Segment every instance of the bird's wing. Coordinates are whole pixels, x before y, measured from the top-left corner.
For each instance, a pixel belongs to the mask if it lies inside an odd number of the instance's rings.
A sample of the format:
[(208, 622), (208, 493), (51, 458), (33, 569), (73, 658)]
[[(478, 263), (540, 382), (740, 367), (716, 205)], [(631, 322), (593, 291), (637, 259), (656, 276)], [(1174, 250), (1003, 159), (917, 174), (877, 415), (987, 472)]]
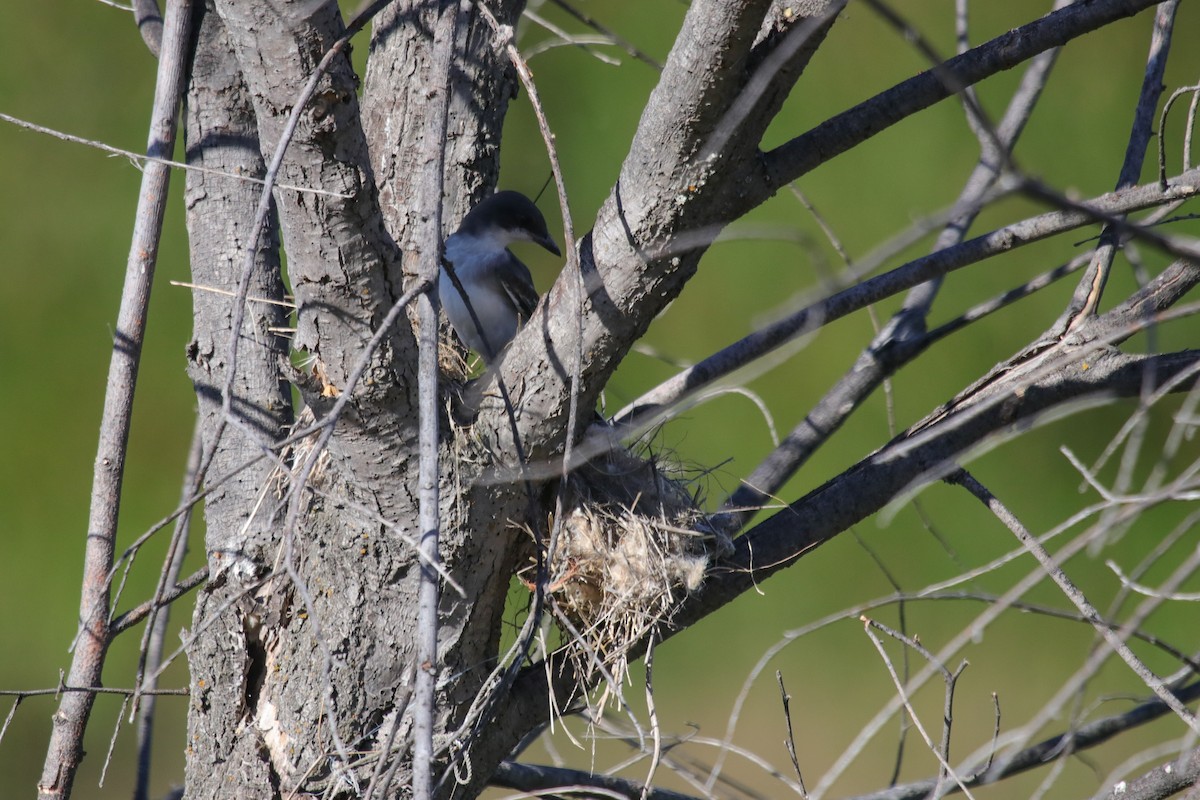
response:
[(522, 322), (527, 321), (532, 315), (539, 301), (539, 296), (534, 285), (530, 270), (518, 259), (506, 250), (507, 257), (498, 267), (504, 289), (520, 316)]

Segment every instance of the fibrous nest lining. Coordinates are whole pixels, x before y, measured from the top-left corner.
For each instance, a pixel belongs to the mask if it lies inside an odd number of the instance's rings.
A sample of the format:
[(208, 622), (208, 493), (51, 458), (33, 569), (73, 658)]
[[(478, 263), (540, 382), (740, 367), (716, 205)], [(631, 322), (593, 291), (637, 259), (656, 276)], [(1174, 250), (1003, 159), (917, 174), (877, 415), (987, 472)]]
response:
[[(281, 451), (279, 461), (271, 475), (277, 497), (282, 498), (288, 492), (293, 481), (295, 481), (306, 462), (310, 458), (319, 438), (318, 434), (314, 433)], [(317, 488), (324, 484), (325, 473), (329, 463), (329, 455), (326, 449), (316, 455), (316, 459), (309, 471), (306, 484), (310, 488)], [(312, 426), (316, 418), (311, 408), (306, 407), (301, 410), (291, 428), (292, 432)]]
[(598, 674), (618, 683), (626, 676), (628, 648), (668, 622), (681, 601), (701, 586), (709, 563), (709, 538), (703, 533), (705, 518), (682, 483), (669, 476), (660, 464), (638, 458), (627, 451), (615, 450), (572, 473), (568, 481), (564, 518), (550, 561), (550, 593), (567, 620), (568, 650), (582, 679), (589, 684)]

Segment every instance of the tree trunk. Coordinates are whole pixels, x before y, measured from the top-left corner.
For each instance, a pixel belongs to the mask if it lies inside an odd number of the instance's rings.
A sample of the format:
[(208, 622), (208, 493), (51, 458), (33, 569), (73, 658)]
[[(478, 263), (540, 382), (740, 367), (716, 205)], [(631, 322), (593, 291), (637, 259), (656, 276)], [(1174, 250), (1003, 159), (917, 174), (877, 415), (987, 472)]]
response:
[[(290, 496), (283, 472), (301, 467), (307, 451), (302, 444), (284, 462), (260, 459), (207, 499), (207, 549), (212, 579), (196, 606), (189, 654), (193, 683), (187, 775), (188, 797), (265, 797), (368, 784), (395, 714), (404, 712), (414, 674), (418, 567), (413, 543), (417, 535), (414, 341), (411, 327), (401, 321), (376, 354), (303, 491)], [(377, 21), (364, 119), (374, 146), (362, 137), (354, 78), (344, 57), (328, 69), (284, 159), (279, 182), (349, 195), (332, 198), (276, 189), (276, 206), (297, 308), (293, 378), (317, 415), (330, 407), (373, 330), (408, 282), (415, 253), (406, 244), (416, 223), (412, 161), (431, 105), (417, 87), (427, 78), (431, 40), (418, 31), (433, 18), (417, 3), (397, 4)], [(301, 85), (343, 30), (335, 5), (326, 5), (307, 18), (254, 2), (215, 2), (203, 9), (188, 103), (187, 147), (192, 163), (261, 177)], [(505, 600), (523, 535), (506, 521), (523, 518), (528, 500), (522, 488), (479, 481), (488, 459), (478, 444), (455, 436), (447, 422), (442, 427), (442, 559), (462, 591), (442, 593), (438, 665), (437, 684), (438, 732), (455, 732), (495, 662)], [(228, 297), (200, 292), (196, 302), (196, 336), (189, 355), (202, 410), (206, 447), (217, 454), (208, 475), (224, 476), (284, 437), (291, 400), (282, 378), (288, 346), (275, 330), (286, 324), (278, 306), (251, 301), (239, 341), (233, 424), (223, 420), (220, 403), (229, 365), (226, 352), (232, 314)], [(481, 55), (462, 75), (452, 107), (456, 136), (448, 158), (447, 209), (460, 217), (470, 195), (494, 184), (499, 127), (512, 86), (511, 70), (498, 59), (483, 20), (473, 19), (460, 44)], [(240, 279), (258, 187), (192, 172), (187, 187), (195, 282), (233, 292)], [(264, 235), (250, 277), (250, 297), (282, 300), (277, 245)], [(385, 232), (380, 200), (401, 247)], [(392, 786), (409, 786), (406, 764)], [(411, 720), (404, 716), (396, 740), (403, 742)], [(388, 179), (379, 198), (373, 175)]]

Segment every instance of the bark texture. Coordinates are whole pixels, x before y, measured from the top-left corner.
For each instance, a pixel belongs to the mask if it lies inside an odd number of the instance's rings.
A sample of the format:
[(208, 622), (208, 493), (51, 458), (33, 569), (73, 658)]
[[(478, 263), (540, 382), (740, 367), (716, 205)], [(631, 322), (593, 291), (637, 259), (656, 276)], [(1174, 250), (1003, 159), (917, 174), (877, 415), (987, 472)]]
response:
[[(215, 576), (196, 611), (188, 797), (259, 797), (368, 784), (393, 718), (403, 714), (415, 665), (417, 569), (415, 350), (412, 326), (402, 321), (374, 354), (302, 498), (298, 527), (288, 527), (287, 481), (269, 475), (276, 464), (262, 461), (209, 499), (209, 562)], [(423, 3), (397, 7), (377, 25), (376, 40), (404, 42), (373, 62), (371, 95), (409, 102), (375, 103), (361, 120), (353, 75), (344, 57), (326, 73), (286, 155), (280, 181), (348, 196), (276, 190), (275, 201), (297, 307), (297, 330), (291, 344), (299, 368), (290, 375), (317, 416), (332, 405), (390, 305), (403, 293), (407, 269), (421, 254), (393, 243), (413, 241), (416, 164), (402, 160), (418, 145), (429, 108), (420, 87), (431, 43), (421, 25)], [(216, 2), (204, 17), (189, 101), (189, 152), (196, 162), (258, 176), (277, 143), (300, 86), (343, 29), (335, 6)], [(491, 460), (484, 449), (443, 425), (443, 561), (463, 591), (442, 593), (437, 730), (455, 731), (492, 667), (519, 534), (508, 522), (524, 515), (524, 492), (476, 480)], [(448, 163), (458, 208), (495, 181), (498, 133), (513, 79), (474, 19), (459, 46), (473, 48), (452, 103), (453, 140), (462, 142)], [(282, 326), (277, 313), (253, 304), (242, 342), (233, 406), (211, 475), (222, 476), (280, 437), (291, 399), (279, 382), (286, 350), (267, 328)], [(188, 188), (196, 281), (233, 289), (238, 282), (258, 186), (198, 177)], [(199, 295), (196, 309), (197, 337), (189, 353), (208, 431), (220, 427), (230, 300)], [(261, 244), (250, 295), (281, 296), (277, 243), (269, 235)], [(404, 743), (410, 720), (401, 718), (397, 740)], [(381, 201), (373, 175), (387, 175)], [(405, 765), (392, 786), (409, 786)], [(372, 131), (378, 145), (368, 149), (364, 129)], [(477, 177), (463, 180), (468, 159)], [(396, 239), (384, 228), (384, 207)]]
[[(194, 295), (194, 338), (188, 348), (189, 374), (196, 388), (204, 452), (211, 457), (207, 482), (214, 487), (205, 504), (207, 557), (212, 577), (196, 603), (189, 656), (192, 688), (186, 778), (190, 796), (258, 797), (274, 780), (258, 736), (230, 736), (251, 720), (264, 665), (262, 645), (245, 612), (252, 604), (242, 594), (269, 570), (281, 537), (269, 514), (254, 514), (254, 508), (278, 502), (268, 488), (274, 464), (268, 459), (236, 471), (282, 437), (291, 420), (291, 392), (284, 375), (288, 345), (279, 330), (287, 326), (286, 309), (264, 302), (249, 302), (247, 323), (241, 333), (233, 405), (237, 423), (222, 423), (223, 392), (228, 379), (233, 302), (228, 295), (198, 290)], [(189, 163), (237, 175), (262, 178), (265, 170), (249, 95), (220, 18), (210, 2), (198, 10), (195, 49), (185, 115), (186, 152)], [(243, 254), (256, 233), (249, 229), (261, 190), (258, 185), (194, 171), (187, 173), (187, 215), (193, 283), (235, 293), (241, 278)], [(250, 281), (250, 296), (279, 302), (284, 296), (275, 219), (262, 235)]]

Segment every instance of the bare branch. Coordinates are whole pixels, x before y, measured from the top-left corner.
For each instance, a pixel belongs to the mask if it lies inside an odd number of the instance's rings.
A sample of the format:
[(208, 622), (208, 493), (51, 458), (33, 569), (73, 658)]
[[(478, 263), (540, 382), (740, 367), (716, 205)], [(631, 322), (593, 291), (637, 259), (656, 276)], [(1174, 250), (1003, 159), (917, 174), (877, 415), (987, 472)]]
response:
[(1174, 759), (1132, 781), (1120, 781), (1106, 794), (1097, 796), (1102, 800), (1162, 800), (1194, 786), (1200, 778), (1200, 748), (1184, 754), (1178, 759)]
[[(1178, 0), (1161, 3), (1157, 8), (1148, 61), (1123, 162), (1115, 188), (1120, 189), (1137, 183), (1153, 131), (1155, 112), (1164, 87), (1163, 81)], [(1065, 330), (1071, 330), (1096, 313), (1114, 259), (1121, 235), (1120, 228), (1108, 225), (1102, 233), (1093, 258), (1059, 324)]]
[[(119, 616), (115, 617), (110, 625), (110, 634), (115, 636), (134, 626), (149, 616), (153, 605), (152, 601), (147, 601)], [(178, 599), (191, 590), (204, 583), (208, 577), (208, 566), (201, 568), (171, 589), (163, 593), (160, 599), (160, 605), (167, 605)]]
[[(0, 690), (0, 696), (13, 697), (20, 699), (43, 696), (55, 696), (72, 694), (101, 695), (115, 695), (125, 697), (132, 697), (138, 689), (129, 689), (99, 686), (76, 686), (64, 684), (53, 688), (30, 690)], [(146, 691), (141, 693), (159, 696), (176, 696), (185, 697), (191, 694), (186, 687), (177, 689), (156, 689), (152, 691)]]
[(532, 793), (568, 787), (592, 788), (602, 790), (614, 796), (631, 800), (697, 800), (693, 796), (662, 789), (652, 788), (631, 780), (608, 775), (599, 775), (577, 770), (504, 761), (499, 766), (491, 778), (490, 784)]
[[(928, 748), (937, 759), (940, 766), (937, 782), (932, 795), (938, 798), (943, 792), (943, 783), (948, 775), (960, 789), (969, 798), (974, 799), (963, 779), (950, 765), (948, 760), (952, 719), (951, 711), (956, 681), (966, 663), (952, 674), (935, 656), (913, 639), (889, 628), (865, 616), (860, 619), (864, 624), (864, 629), (883, 660), (900, 698), (909, 716)], [(904, 686), (905, 681), (897, 674), (878, 637), (871, 632), (872, 628), (882, 631), (918, 652), (936, 669), (941, 672), (946, 686), (943, 713), (943, 734), (940, 746), (935, 744), (918, 717)]]
[[(1053, 211), (999, 229), (908, 263), (806, 307), (751, 334), (676, 375), (631, 403), (616, 416), (618, 424), (632, 424), (662, 407), (668, 406), (782, 345), (796, 335), (816, 324), (826, 324), (889, 296), (989, 257), (1093, 222), (1097, 215), (1111, 215), (1150, 207), (1177, 199), (1170, 191), (1163, 194), (1155, 183), (1107, 194), (1081, 205), (1095, 212), (1088, 215), (1079, 211)], [(1193, 196), (1200, 191), (1200, 170), (1182, 174), (1172, 188), (1182, 196)]]
[[(741, 193), (745, 178), (758, 169), (757, 142), (782, 103), (787, 91), (823, 40), (833, 19), (826, 11), (839, 3), (815, 3), (811, 14), (795, 15), (788, 25), (804, 29), (800, 46), (785, 53), (779, 65), (762, 57), (789, 36), (773, 37), (756, 52), (757, 38), (769, 3), (765, 0), (737, 3), (704, 0), (690, 4), (681, 32), (644, 115), (619, 179), (599, 214), (592, 234), (580, 240), (579, 255), (589, 312), (583, 319), (582, 351), (587, 355), (579, 377), (579, 403), (590, 408), (622, 357), (694, 273), (698, 259), (716, 233), (730, 222), (730, 201)], [(525, 409), (522, 436), (535, 460), (561, 451), (565, 438), (580, 432), (564, 430), (571, 397), (569, 357), (561, 348), (574, 339), (578, 305), (571, 301), (573, 276), (564, 274), (517, 338), (502, 367), (509, 387), (525, 384), (514, 401)], [(694, 230), (711, 232), (706, 242), (681, 253), (673, 249), (673, 238)], [(728, 137), (709, 158), (700, 158), (699, 150), (721, 124), (732, 126)], [(766, 85), (750, 108), (736, 107), (747, 86), (761, 75)], [(495, 434), (502, 451), (513, 449), (501, 429)], [(815, 28), (804, 23), (809, 17), (821, 20)], [(536, 373), (537, 382), (523, 380)]]
[(1100, 0), (1096, 2), (1073, 4), (1011, 31), (945, 62), (943, 71), (922, 73), (831, 119), (766, 154), (763, 180), (755, 196), (746, 198), (752, 208), (790, 182), (899, 121), (950, 96), (954, 90), (944, 79), (945, 74), (953, 75), (958, 86), (970, 86), (993, 74), (1013, 67), (1034, 56), (1155, 4), (1155, 0)]
[(961, 485), (982, 502), (998, 517), (1029, 550), (1070, 600), (1093, 625), (1097, 631), (1154, 693), (1166, 704), (1196, 733), (1200, 734), (1200, 723), (1192, 713), (1142, 661), (1129, 648), (1123, 637), (1103, 623), (1098, 612), (1041, 545), (1036, 542), (1019, 520), (984, 487), (967, 472), (960, 470), (948, 477), (948, 481)]
[[(426, 167), (420, 178), (422, 186), (420, 199), (426, 223), (417, 235), (421, 246), (420, 278), (426, 286), (435, 286), (442, 259), (442, 205), (444, 165), (451, 73), (457, 54), (455, 47), (460, 18), (467, 9), (456, 0), (443, 0), (438, 7), (430, 85), (426, 89), (438, 102), (437, 110), (429, 116), (424, 146)], [(417, 299), (420, 327), (418, 335), (418, 400), (419, 414), (418, 519), (422, 560), (427, 564), (439, 562), (440, 515), (439, 510), (439, 450), (440, 430), (437, 298), (425, 291)], [(423, 564), (418, 592), (416, 672), (413, 703), (412, 790), (415, 800), (430, 800), (433, 795), (435, 711), (436, 684), (443, 668), (438, 651), (438, 621), (439, 577), (435, 570)]]
[(553, 4), (562, 9), (567, 13), (585, 25), (595, 30), (623, 49), (631, 56), (647, 64), (658, 71), (664, 69), (662, 64), (640, 50), (613, 30), (603, 25), (588, 15), (563, 0), (552, 0)]
[[(163, 602), (168, 588), (177, 586), (187, 548), (187, 540), (190, 530), (191, 516), (189, 512), (178, 519), (150, 606), (150, 617), (143, 638), (135, 684), (139, 689), (152, 690), (158, 687), (157, 676), (143, 681), (146, 672), (157, 673), (161, 662), (169, 620), (169, 603)], [(149, 800), (153, 724), (156, 705), (153, 695), (139, 700), (139, 695), (134, 695), (133, 700), (138, 714), (137, 725), (137, 776), (133, 800)], [(186, 497), (191, 491), (193, 477), (200, 464), (203, 448), (201, 428), (197, 425), (194, 432), (181, 493)], [(109, 624), (110, 632), (115, 624)]]
[[(119, 509), (134, 395), (170, 175), (166, 166), (147, 166), (143, 176), (106, 388), (85, 547), (85, 562), (79, 618), (83, 635), (78, 641), (67, 680), (71, 685), (99, 685), (110, 638), (108, 573), (113, 562)], [(191, 0), (177, 0), (168, 7), (163, 56), (160, 60), (147, 151), (154, 156), (168, 156), (174, 147), (178, 111), (186, 73), (186, 57), (191, 19)], [(69, 797), (83, 751), (83, 737), (95, 695), (71, 692), (63, 697), (56, 715), (38, 790), (40, 800), (52, 800)]]
[(776, 670), (776, 676), (779, 687), (786, 726), (786, 732), (785, 745), (797, 777), (798, 782), (801, 788), (801, 797), (808, 797), (797, 755), (794, 737), (790, 706), (791, 697), (787, 692), (783, 680), (782, 671)]
[[(1097, 746), (1131, 729), (1171, 713), (1170, 707), (1158, 699), (1150, 699), (1124, 713), (1096, 720), (1071, 731), (1048, 738), (1022, 751), (1011, 758), (1001, 771), (993, 771), (990, 760), (969, 772), (968, 782), (973, 786), (993, 783), (1006, 777), (1043, 766), (1056, 755), (1062, 753), (1064, 744), (1068, 739), (1075, 750), (1082, 750)], [(937, 778), (929, 778), (922, 781), (899, 785), (877, 792), (852, 796), (844, 800), (916, 800), (927, 797), (937, 784)], [(1176, 689), (1178, 697), (1190, 702), (1200, 697), (1200, 682)]]
[[(879, 384), (943, 335), (957, 329), (969, 316), (925, 336), (926, 320), (943, 281), (939, 275), (910, 290), (900, 310), (861, 355), (851, 370), (834, 385), (788, 436), (784, 445), (777, 448), (754, 470), (725, 503), (717, 524), (729, 533), (743, 526), (767, 497), (775, 493), (840, 426)], [(982, 152), (954, 206), (964, 211), (949, 222), (937, 239), (932, 251), (939, 251), (961, 243), (975, 219), (1034, 108), (1057, 57), (1058, 48), (1039, 54), (1026, 70), (993, 136), (979, 136)], [(955, 15), (961, 28), (965, 25), (965, 9)], [(1006, 296), (1008, 303), (1025, 295), (1015, 291)], [(981, 124), (976, 114), (967, 113), (974, 128)], [(965, 30), (960, 30), (960, 47), (966, 49)], [(979, 319), (979, 311), (969, 319)]]
[[(73, 135), (11, 116), (0, 112), (0, 120), (30, 130), (72, 143), (81, 144), (112, 154), (128, 158), (137, 168), (144, 169), (147, 164), (157, 164), (167, 166), (177, 170), (198, 172), (231, 180), (265, 186), (265, 181), (260, 178), (201, 166), (147, 153), (139, 153), (115, 147), (103, 142)], [(276, 183), (276, 187), (290, 191), (348, 199), (350, 196), (343, 192), (337, 192), (282, 183)]]

